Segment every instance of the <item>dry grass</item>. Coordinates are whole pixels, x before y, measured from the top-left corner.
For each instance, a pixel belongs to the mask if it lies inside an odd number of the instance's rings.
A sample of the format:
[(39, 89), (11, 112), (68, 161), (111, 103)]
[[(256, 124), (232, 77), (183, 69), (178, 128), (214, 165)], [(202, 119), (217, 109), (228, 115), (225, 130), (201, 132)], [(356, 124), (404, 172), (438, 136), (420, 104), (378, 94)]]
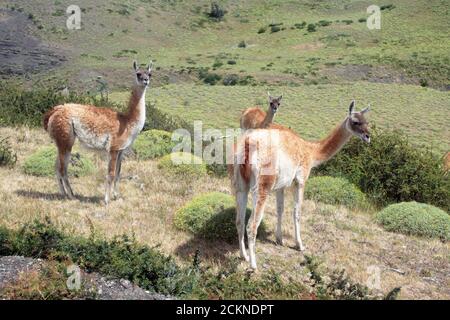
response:
[[(18, 154), (18, 163), (14, 169), (0, 168), (0, 224), (16, 228), (28, 221), (48, 215), (58, 226), (79, 234), (88, 234), (92, 229), (107, 237), (125, 233), (134, 233), (138, 241), (153, 246), (159, 245), (162, 251), (173, 255), (181, 262), (190, 262), (196, 250), (200, 249), (204, 263), (213, 266), (219, 266), (238, 254), (237, 243), (232, 245), (221, 242), (203, 241), (174, 228), (172, 224), (173, 213), (194, 195), (210, 191), (230, 192), (228, 180), (208, 177), (184, 180), (177, 177), (164, 175), (157, 169), (156, 162), (128, 160), (123, 164), (123, 176), (120, 189), (123, 197), (106, 207), (101, 202), (104, 190), (106, 161), (98, 154), (90, 154), (99, 169), (94, 176), (70, 179), (78, 200), (69, 201), (58, 197), (56, 179), (31, 177), (22, 173), (20, 168), (25, 158), (40, 146), (50, 144), (50, 140), (42, 130), (22, 128), (0, 128), (0, 136), (10, 136), (11, 144)], [(345, 268), (352, 279), (365, 284), (368, 278), (367, 267), (375, 266), (381, 269), (381, 292), (386, 293), (395, 286), (402, 286), (400, 298), (427, 299), (450, 299), (450, 244), (437, 241), (412, 237), (385, 232), (374, 223), (370, 213), (352, 212), (344, 208), (322, 205), (306, 200), (302, 220), (303, 240), (307, 248), (306, 253), (315, 256), (324, 261), (324, 265), (330, 269)], [(293, 228), (291, 216), (292, 200), (288, 197), (284, 225), (285, 247), (276, 246), (272, 232), (265, 241), (258, 241), (257, 252), (261, 273), (273, 267), (284, 278), (302, 281), (307, 279), (303, 255), (294, 249)], [(265, 219), (271, 232), (275, 229), (275, 200), (271, 197)]]

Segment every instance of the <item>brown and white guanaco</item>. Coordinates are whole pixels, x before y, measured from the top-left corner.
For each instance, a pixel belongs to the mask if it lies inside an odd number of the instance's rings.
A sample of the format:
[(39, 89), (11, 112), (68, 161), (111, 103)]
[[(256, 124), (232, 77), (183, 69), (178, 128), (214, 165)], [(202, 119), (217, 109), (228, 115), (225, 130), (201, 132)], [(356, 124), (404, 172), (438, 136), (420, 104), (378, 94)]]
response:
[(109, 156), (108, 173), (104, 200), (107, 205), (111, 197), (112, 188), (114, 184), (113, 196), (117, 197), (117, 190), (124, 150), (128, 148), (134, 141), (143, 128), (146, 118), (145, 95), (152, 76), (152, 62), (145, 68), (140, 68), (135, 61), (133, 65), (136, 82), (132, 89), (127, 112), (123, 113), (107, 108), (102, 108), (89, 105), (73, 104), (67, 104), (55, 106), (44, 115), (43, 124), (45, 129), (56, 144), (58, 151), (56, 163), (56, 175), (61, 194), (73, 199), (74, 195), (68, 179), (67, 169), (70, 159), (72, 148), (77, 137), (82, 145), (88, 148), (107, 152)]
[[(276, 195), (278, 221), (276, 235), (277, 244), (283, 245), (281, 225), (284, 208), (284, 189), (292, 185), (295, 203), (293, 213), (296, 245), (299, 250), (305, 250), (300, 235), (300, 223), (301, 209), (305, 184), (312, 168), (317, 166), (333, 157), (347, 142), (352, 136), (356, 136), (365, 142), (370, 143), (368, 123), (364, 115), (369, 111), (369, 107), (359, 112), (354, 112), (354, 100), (350, 105), (347, 117), (325, 138), (316, 142), (305, 141), (293, 131), (281, 125), (273, 124), (266, 129), (246, 130), (236, 145), (233, 163), (229, 168), (236, 201), (236, 223), (241, 256), (250, 263), (250, 268), (256, 270), (257, 266), (255, 252), (255, 244), (258, 227), (262, 221), (267, 198), (270, 192), (275, 191)], [(252, 192), (253, 206), (252, 213), (247, 225), (247, 230), (249, 255), (248, 256), (244, 241), (246, 207), (247, 207), (248, 192)]]
[(268, 91), (268, 97), (269, 107), (267, 112), (265, 112), (261, 109), (257, 107), (247, 108), (242, 114), (240, 121), (240, 125), (241, 129), (245, 130), (250, 129), (265, 128), (269, 126), (272, 122), (281, 104), (282, 96), (276, 97), (272, 97)]

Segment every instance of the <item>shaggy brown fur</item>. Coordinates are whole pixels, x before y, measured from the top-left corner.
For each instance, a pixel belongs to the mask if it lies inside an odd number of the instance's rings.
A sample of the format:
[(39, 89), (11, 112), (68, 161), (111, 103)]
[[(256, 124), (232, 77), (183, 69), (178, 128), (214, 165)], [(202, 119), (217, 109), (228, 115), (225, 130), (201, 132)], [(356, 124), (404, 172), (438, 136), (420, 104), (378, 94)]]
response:
[(44, 115), (43, 124), (45, 129), (55, 142), (58, 149), (58, 157), (56, 165), (56, 172), (61, 194), (74, 198), (67, 176), (67, 168), (72, 148), (76, 138), (85, 146), (92, 149), (109, 152), (108, 177), (105, 198), (106, 203), (110, 201), (111, 187), (114, 182), (114, 196), (116, 196), (118, 181), (120, 177), (121, 163), (123, 155), (123, 151), (131, 145), (145, 124), (145, 93), (151, 77), (151, 65), (146, 69), (139, 69), (134, 62), (134, 67), (136, 75), (136, 84), (133, 88), (126, 113), (122, 113), (106, 108), (101, 108), (89, 105), (71, 104), (59, 105), (50, 110)]

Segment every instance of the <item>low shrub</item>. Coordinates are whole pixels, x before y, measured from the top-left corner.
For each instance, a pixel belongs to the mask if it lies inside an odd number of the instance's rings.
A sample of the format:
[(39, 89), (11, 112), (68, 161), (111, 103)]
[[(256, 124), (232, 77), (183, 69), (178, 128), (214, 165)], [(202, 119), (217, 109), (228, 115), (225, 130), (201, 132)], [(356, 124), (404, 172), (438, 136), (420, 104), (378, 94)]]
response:
[(450, 216), (444, 211), (434, 206), (416, 202), (404, 202), (390, 205), (376, 214), (376, 221), (382, 225), (385, 230), (410, 235), (414, 235), (440, 239), (446, 241), (450, 241)]
[(359, 189), (359, 188), (345, 179), (326, 176), (319, 177), (312, 177), (306, 182), (305, 191), (305, 198), (328, 204), (337, 205), (343, 205), (351, 208), (362, 207), (366, 207), (368, 204), (366, 197)]
[(197, 157), (190, 153), (180, 152), (176, 152), (163, 156), (158, 162), (158, 168), (166, 172), (174, 175), (191, 176), (200, 176), (206, 174), (207, 172), (206, 166), (201, 158)]
[(310, 24), (312, 23), (308, 24), (307, 29), (308, 32), (315, 32), (316, 30), (316, 24)]
[(324, 20), (320, 20), (317, 24), (320, 26), (324, 27), (328, 26), (332, 24), (332, 21)]
[(277, 25), (273, 25), (270, 27), (271, 33), (275, 33), (281, 31), (281, 27)]
[[(56, 146), (47, 146), (38, 150), (26, 159), (23, 165), (23, 171), (27, 174), (37, 176), (55, 176), (55, 165), (57, 154)], [(76, 177), (89, 175), (94, 172), (94, 165), (89, 159), (76, 152), (72, 154), (68, 170), (68, 174)]]
[(8, 138), (1, 138), (0, 141), (0, 166), (12, 166), (16, 163), (17, 159), (16, 153), (13, 150), (10, 145), (8, 141)]
[(41, 127), (43, 115), (54, 106), (70, 102), (74, 103), (89, 104), (97, 106), (121, 108), (119, 106), (104, 99), (99, 99), (93, 96), (85, 95), (70, 91), (69, 96), (63, 96), (56, 87), (42, 88), (36, 87), (31, 90), (27, 90), (22, 86), (16, 83), (5, 81), (0, 81), (0, 125), (10, 126), (23, 125), (34, 127)]
[(207, 84), (214, 85), (221, 80), (222, 77), (219, 75), (214, 73), (210, 73), (207, 68), (203, 68), (199, 70), (199, 77), (203, 82)]
[(258, 29), (257, 33), (260, 34), (265, 33), (267, 29), (266, 27), (262, 27)]
[(222, 65), (223, 67), (223, 62), (219, 60), (217, 60), (213, 63), (212, 67), (215, 69), (220, 68)]
[(97, 272), (110, 277), (127, 279), (147, 290), (160, 293), (182, 296), (191, 292), (196, 284), (197, 275), (194, 269), (179, 267), (172, 258), (161, 253), (157, 249), (138, 244), (134, 238), (125, 235), (116, 237), (111, 240), (102, 240), (93, 235), (87, 238), (69, 235), (57, 229), (48, 218), (43, 222), (37, 221), (27, 224), (17, 231), (9, 232), (4, 240), (0, 242), (0, 251), (6, 255), (18, 255), (46, 259), (53, 259), (57, 261), (71, 261), (88, 272)]
[(229, 264), (232, 265), (225, 267), (216, 272), (210, 272), (201, 277), (199, 281), (203, 284), (197, 288), (193, 294), (200, 300), (210, 299), (214, 300), (218, 299), (245, 300), (265, 300), (270, 299), (281, 300), (292, 299), (299, 300), (311, 297), (306, 287), (300, 282), (283, 279), (278, 272), (271, 270), (263, 272), (260, 277), (254, 277), (250, 273), (239, 271), (237, 266), (239, 262)]
[(380, 131), (373, 127), (371, 135), (371, 141), (370, 145), (362, 143), (359, 139), (351, 139), (337, 155), (329, 161), (316, 169), (318, 174), (331, 176), (344, 177), (355, 184), (375, 202), (380, 205), (409, 201), (414, 201), (431, 204), (442, 208), (448, 212), (450, 211), (450, 176), (443, 175), (443, 166), (440, 156), (435, 155), (431, 150), (412, 145), (404, 134), (398, 131)]
[(296, 29), (304, 29), (304, 27), (308, 24), (305, 22), (301, 22), (303, 23), (295, 23), (294, 26)]
[(223, 19), (226, 13), (226, 10), (221, 7), (217, 2), (212, 2), (210, 11), (208, 14), (209, 17), (214, 20), (219, 21)]
[(234, 86), (238, 84), (239, 84), (240, 79), (239, 75), (235, 74), (229, 74), (224, 77), (222, 83), (226, 86)]
[(192, 133), (194, 128), (187, 122), (181, 118), (176, 116), (171, 116), (157, 108), (155, 104), (149, 103), (146, 107), (146, 112), (147, 116), (143, 131), (152, 130), (150, 129), (161, 130), (171, 132), (181, 128), (185, 129)]
[(243, 40), (240, 42), (239, 41), (238, 48), (246, 48), (247, 46), (246, 42)]
[(346, 20), (341, 20), (341, 22), (346, 23), (344, 24), (349, 25), (353, 23), (353, 20), (345, 19)]
[[(181, 230), (188, 231), (201, 238), (210, 239), (222, 240), (230, 242), (235, 242), (237, 238), (237, 233), (235, 221), (236, 217), (235, 201), (232, 196), (218, 192), (213, 192), (200, 195), (194, 198), (176, 212), (174, 219), (175, 226)], [(265, 224), (262, 222), (258, 230), (258, 235), (265, 236), (267, 233)], [(250, 216), (251, 210), (247, 209), (246, 215), (247, 221)]]
[(153, 129), (151, 130), (145, 131), (140, 134), (135, 141), (133, 145), (133, 149), (138, 159), (143, 160), (153, 159), (169, 154), (178, 143), (177, 141), (172, 141), (172, 134), (166, 131)]

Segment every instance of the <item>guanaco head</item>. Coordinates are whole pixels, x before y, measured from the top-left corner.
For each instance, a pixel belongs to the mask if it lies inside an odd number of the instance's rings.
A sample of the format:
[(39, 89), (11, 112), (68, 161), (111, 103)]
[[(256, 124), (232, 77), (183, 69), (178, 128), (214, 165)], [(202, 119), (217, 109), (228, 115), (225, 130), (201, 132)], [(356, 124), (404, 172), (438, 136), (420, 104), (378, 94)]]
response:
[(271, 111), (274, 115), (277, 112), (279, 107), (280, 107), (282, 98), (282, 95), (278, 97), (272, 97), (270, 93), (268, 91), (268, 97), (269, 107), (270, 113)]
[(136, 83), (141, 86), (146, 87), (150, 84), (150, 80), (152, 76), (152, 71), (153, 63), (151, 60), (149, 64), (146, 68), (143, 68), (139, 67), (136, 61), (133, 62), (133, 67), (135, 71), (136, 79)]
[(349, 106), (349, 114), (347, 120), (346, 126), (349, 131), (354, 135), (358, 137), (363, 141), (370, 144), (370, 138), (368, 126), (368, 122), (365, 117), (365, 115), (370, 109), (370, 105), (361, 111), (354, 111), (355, 103), (354, 99)]

